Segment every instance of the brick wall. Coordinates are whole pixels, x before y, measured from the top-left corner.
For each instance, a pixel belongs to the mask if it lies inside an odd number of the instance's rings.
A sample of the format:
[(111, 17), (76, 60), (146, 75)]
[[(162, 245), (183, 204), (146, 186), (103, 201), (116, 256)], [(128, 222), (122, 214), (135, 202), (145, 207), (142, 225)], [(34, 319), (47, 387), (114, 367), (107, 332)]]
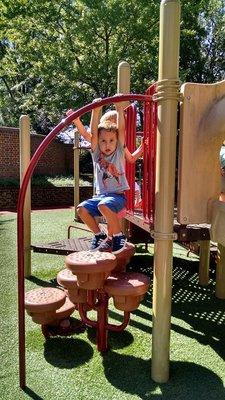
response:
[[(54, 139), (49, 145), (40, 159), (34, 171), (34, 175), (48, 175), (53, 176), (63, 174), (73, 173), (73, 144), (64, 144)], [(19, 147), (19, 128), (4, 127), (0, 127), (0, 178), (12, 178), (19, 179), (20, 163), (19, 156), (20, 152)], [(31, 155), (33, 155), (35, 151), (46, 136), (41, 135), (31, 134)]]
[[(32, 208), (34, 209), (38, 208), (59, 207), (74, 206), (74, 187), (56, 187), (52, 186), (48, 187), (38, 187), (34, 186), (32, 189)], [(17, 207), (17, 202), (19, 189), (14, 187), (1, 187), (0, 206), (0, 211), (16, 211)], [(93, 193), (93, 187), (80, 187), (80, 202), (88, 198), (92, 197)]]

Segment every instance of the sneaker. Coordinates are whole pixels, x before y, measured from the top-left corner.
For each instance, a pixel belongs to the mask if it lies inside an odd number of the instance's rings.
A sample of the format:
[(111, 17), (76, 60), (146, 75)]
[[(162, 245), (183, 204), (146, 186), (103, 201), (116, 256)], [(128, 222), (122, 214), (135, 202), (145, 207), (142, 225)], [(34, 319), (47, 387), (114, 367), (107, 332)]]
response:
[(117, 236), (113, 236), (112, 243), (112, 252), (113, 254), (117, 254), (121, 252), (124, 248), (126, 244), (127, 240), (125, 236), (126, 235), (121, 235)]
[(112, 250), (112, 239), (108, 238), (107, 239), (107, 240), (102, 242), (100, 245), (101, 246), (97, 249), (100, 251), (103, 252), (111, 252)]
[(102, 243), (107, 239), (107, 235), (103, 233), (96, 235), (94, 235), (91, 241), (91, 245), (90, 249), (91, 251), (95, 251), (98, 250), (101, 244)]

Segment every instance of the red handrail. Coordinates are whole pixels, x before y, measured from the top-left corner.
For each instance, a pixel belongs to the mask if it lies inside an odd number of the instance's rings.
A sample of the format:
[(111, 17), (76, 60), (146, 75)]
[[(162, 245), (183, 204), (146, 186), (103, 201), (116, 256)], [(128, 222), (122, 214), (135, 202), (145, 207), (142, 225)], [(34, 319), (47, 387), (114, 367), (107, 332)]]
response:
[[(135, 151), (136, 147), (136, 126), (137, 112), (135, 104), (131, 104), (126, 110), (126, 143), (128, 148), (131, 153)], [(126, 192), (127, 202), (126, 206), (127, 212), (134, 214), (133, 213), (134, 209), (135, 191), (135, 164), (130, 164), (130, 163), (126, 161), (126, 175), (130, 188), (130, 190)]]
[(150, 96), (150, 100), (144, 103), (144, 153), (143, 158), (144, 162), (143, 183), (143, 214), (145, 222), (149, 224), (152, 228), (154, 223), (155, 199), (155, 179), (156, 157), (156, 139), (157, 117), (157, 103), (153, 101), (152, 97), (156, 90), (156, 83), (147, 88), (146, 94)]
[(86, 105), (74, 112), (59, 123), (45, 138), (39, 146), (31, 159), (22, 181), (21, 187), (19, 192), (17, 210), (17, 244), (18, 266), (18, 315), (19, 347), (19, 373), (20, 387), (24, 388), (26, 384), (25, 352), (25, 321), (24, 298), (25, 293), (24, 276), (24, 234), (23, 236), (24, 226), (23, 215), (25, 198), (28, 185), (35, 167), (47, 147), (61, 130), (70, 124), (75, 119), (99, 106), (103, 106), (108, 104), (115, 103), (122, 101), (139, 101), (143, 102), (150, 101), (152, 97), (147, 94), (143, 95), (137, 94), (127, 94), (123, 95), (118, 95), (106, 98), (96, 102)]

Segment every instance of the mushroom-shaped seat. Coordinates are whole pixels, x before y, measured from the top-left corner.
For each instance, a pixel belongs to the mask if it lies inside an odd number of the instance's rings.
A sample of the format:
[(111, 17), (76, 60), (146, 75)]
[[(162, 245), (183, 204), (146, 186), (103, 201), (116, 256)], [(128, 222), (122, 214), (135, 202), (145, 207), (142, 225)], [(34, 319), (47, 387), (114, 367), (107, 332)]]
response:
[(127, 264), (129, 263), (132, 256), (134, 255), (135, 251), (135, 245), (129, 242), (127, 242), (125, 247), (120, 253), (116, 254), (117, 264), (114, 270), (114, 272), (125, 272)]
[(132, 311), (138, 308), (138, 307), (149, 287), (150, 282), (149, 278), (145, 275), (141, 273), (132, 273), (134, 272), (127, 273), (121, 272), (123, 273), (115, 273), (107, 279), (105, 283), (104, 288), (108, 295), (113, 297), (114, 304), (117, 309), (124, 311)]
[(95, 251), (96, 252), (84, 251), (72, 253), (66, 257), (65, 262), (66, 267), (74, 274), (77, 276), (77, 285), (81, 288), (91, 290), (102, 288), (104, 285), (105, 279), (109, 276), (111, 272), (116, 266), (116, 256), (110, 253)]
[(86, 303), (87, 301), (87, 290), (85, 289), (80, 288), (77, 283), (77, 276), (72, 273), (69, 269), (66, 268), (62, 270), (57, 274), (57, 282), (65, 288), (66, 288), (68, 296), (71, 302), (75, 304), (80, 303)]
[(66, 298), (65, 303), (58, 309), (56, 311), (56, 317), (57, 321), (60, 321), (69, 318), (70, 316), (74, 311), (76, 307), (72, 301), (67, 297)]
[(50, 324), (57, 323), (58, 319), (56, 315), (56, 310), (60, 309), (64, 304), (66, 299), (66, 295), (63, 290), (55, 288), (49, 287), (41, 288), (34, 289), (30, 291), (25, 294), (25, 308), (27, 312), (32, 318), (33, 321), (39, 324)]

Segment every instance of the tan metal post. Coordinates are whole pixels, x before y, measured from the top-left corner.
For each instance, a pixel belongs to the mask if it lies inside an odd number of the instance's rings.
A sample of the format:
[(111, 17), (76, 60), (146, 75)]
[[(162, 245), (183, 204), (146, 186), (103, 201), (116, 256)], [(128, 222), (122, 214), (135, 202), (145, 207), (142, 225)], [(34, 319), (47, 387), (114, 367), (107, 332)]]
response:
[(203, 286), (207, 286), (209, 282), (209, 274), (210, 254), (210, 241), (208, 240), (204, 241), (199, 241), (200, 246), (199, 263), (199, 284)]
[[(31, 186), (29, 182), (26, 194), (24, 206), (24, 266), (24, 273), (25, 277), (29, 277), (31, 274)], [(22, 115), (19, 120), (20, 136), (20, 184), (24, 176), (26, 170), (30, 161), (30, 121), (28, 115)]]
[(173, 231), (174, 209), (175, 172), (176, 150), (177, 120), (177, 108), (179, 97), (178, 66), (179, 66), (179, 36), (180, 4), (180, 0), (162, 0), (160, 10), (160, 34), (159, 57), (159, 69), (156, 99), (158, 103), (157, 153), (156, 178), (156, 204), (154, 234), (155, 243), (154, 260), (153, 303), (153, 321), (152, 344), (152, 368), (151, 375), (153, 380), (160, 383), (166, 382), (169, 377), (169, 358), (170, 336), (171, 306), (172, 278), (172, 264), (173, 244), (174, 236)]
[[(130, 64), (125, 61), (121, 61), (118, 66), (117, 81), (117, 93), (124, 94), (130, 93)], [(123, 232), (127, 235), (128, 231), (128, 223), (124, 217), (121, 221), (121, 228)], [(126, 106), (128, 106), (130, 102), (127, 102)]]
[(117, 85), (117, 93), (119, 93), (123, 94), (130, 93), (130, 64), (125, 61), (121, 61), (118, 66)]
[(75, 216), (75, 220), (78, 220), (77, 207), (80, 202), (80, 198), (79, 181), (80, 172), (79, 169), (79, 158), (80, 154), (79, 145), (79, 136), (78, 132), (75, 132), (74, 135), (74, 200)]
[(225, 299), (225, 247), (218, 243), (218, 259), (216, 269), (216, 297), (220, 299)]

